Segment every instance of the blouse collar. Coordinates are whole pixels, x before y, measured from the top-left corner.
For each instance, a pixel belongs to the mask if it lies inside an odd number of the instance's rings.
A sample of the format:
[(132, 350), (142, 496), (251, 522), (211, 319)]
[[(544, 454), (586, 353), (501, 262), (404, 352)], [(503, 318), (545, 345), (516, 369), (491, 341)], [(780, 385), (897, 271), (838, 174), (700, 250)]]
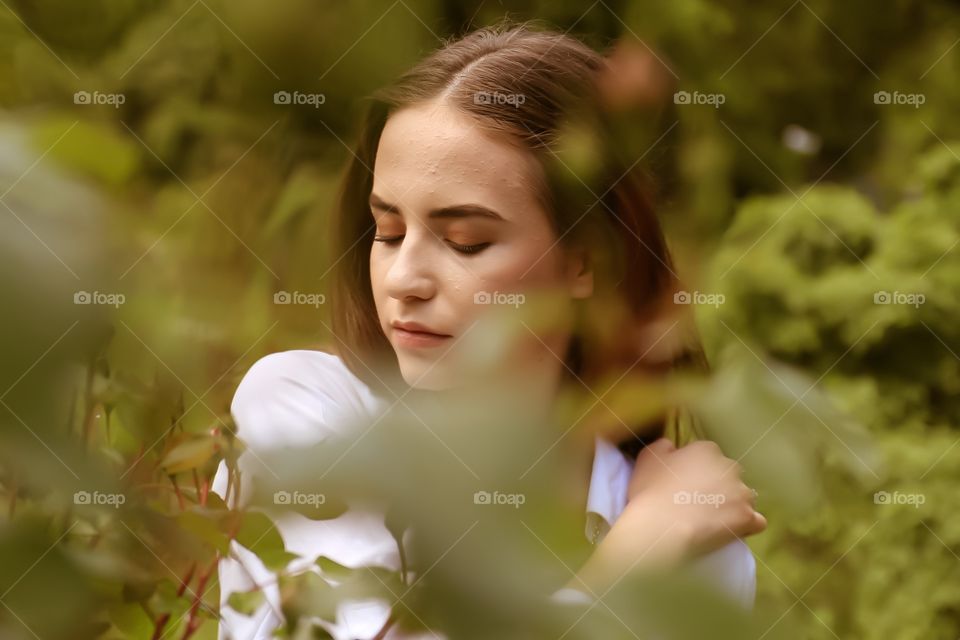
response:
[(587, 500), (586, 536), (594, 543), (598, 542), (606, 533), (620, 515), (626, 506), (629, 481), (631, 474), (631, 465), (624, 454), (613, 444), (597, 435), (595, 439), (595, 450), (590, 483)]

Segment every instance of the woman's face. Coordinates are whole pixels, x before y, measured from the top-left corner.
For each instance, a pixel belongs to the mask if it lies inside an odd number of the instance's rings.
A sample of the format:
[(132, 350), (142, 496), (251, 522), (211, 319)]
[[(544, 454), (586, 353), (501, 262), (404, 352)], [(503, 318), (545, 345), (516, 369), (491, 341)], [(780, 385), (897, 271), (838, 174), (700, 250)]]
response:
[(431, 102), (399, 110), (387, 120), (377, 151), (370, 209), (377, 230), (370, 256), (371, 285), (381, 327), (395, 350), (404, 380), (414, 388), (433, 390), (450, 389), (467, 384), (475, 373), (488, 376), (497, 372), (543, 370), (544, 376), (560, 368), (566, 340), (552, 331), (538, 336), (532, 329), (517, 332), (509, 344), (477, 325), (484, 318), (505, 318), (516, 326), (529, 327), (536, 324), (521, 319), (533, 292), (541, 289), (560, 294), (556, 317), (565, 317), (572, 298), (590, 296), (593, 279), (582, 263), (562, 250), (536, 190), (539, 168), (532, 155), (480, 129), (471, 118), (442, 102)]

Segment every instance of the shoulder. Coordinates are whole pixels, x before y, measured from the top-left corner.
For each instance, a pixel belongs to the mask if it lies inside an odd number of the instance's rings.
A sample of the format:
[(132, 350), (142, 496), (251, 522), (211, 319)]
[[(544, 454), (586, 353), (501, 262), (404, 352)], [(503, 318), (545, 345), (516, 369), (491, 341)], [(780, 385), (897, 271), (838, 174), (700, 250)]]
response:
[(340, 432), (352, 424), (376, 413), (382, 402), (347, 366), (339, 356), (316, 350), (292, 350), (267, 355), (256, 361), (242, 378), (231, 403), (231, 412), (237, 427), (238, 436), (250, 446), (293, 446), (313, 443), (332, 433)]

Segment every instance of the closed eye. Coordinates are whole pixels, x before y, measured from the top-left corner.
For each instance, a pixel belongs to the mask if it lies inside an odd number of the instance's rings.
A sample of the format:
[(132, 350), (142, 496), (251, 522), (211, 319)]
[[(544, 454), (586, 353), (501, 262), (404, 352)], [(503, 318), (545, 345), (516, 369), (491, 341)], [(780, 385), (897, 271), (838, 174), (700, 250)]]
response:
[(474, 245), (462, 245), (451, 241), (447, 241), (450, 246), (460, 253), (469, 254), (474, 254), (479, 252), (491, 245), (491, 242), (472, 244)]
[[(464, 254), (475, 254), (489, 247), (492, 243), (488, 242), (469, 245), (464, 245), (447, 240), (447, 244), (457, 251)], [(393, 236), (375, 236), (373, 241), (383, 243), (389, 246), (395, 245), (402, 241), (404, 236), (399, 235)]]

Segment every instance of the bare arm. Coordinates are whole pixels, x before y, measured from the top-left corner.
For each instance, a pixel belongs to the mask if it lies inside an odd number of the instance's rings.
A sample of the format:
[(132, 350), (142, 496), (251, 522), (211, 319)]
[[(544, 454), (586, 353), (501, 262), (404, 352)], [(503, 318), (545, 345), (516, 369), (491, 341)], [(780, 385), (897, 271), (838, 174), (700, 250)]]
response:
[(715, 443), (708, 441), (696, 442), (677, 450), (669, 440), (660, 439), (643, 450), (638, 457), (631, 479), (627, 507), (588, 560), (567, 587), (596, 594), (604, 593), (632, 569), (643, 567), (665, 569), (724, 546), (736, 539), (762, 532), (766, 527), (766, 519), (754, 509), (754, 492), (740, 480), (742, 469), (737, 462), (725, 457)]

